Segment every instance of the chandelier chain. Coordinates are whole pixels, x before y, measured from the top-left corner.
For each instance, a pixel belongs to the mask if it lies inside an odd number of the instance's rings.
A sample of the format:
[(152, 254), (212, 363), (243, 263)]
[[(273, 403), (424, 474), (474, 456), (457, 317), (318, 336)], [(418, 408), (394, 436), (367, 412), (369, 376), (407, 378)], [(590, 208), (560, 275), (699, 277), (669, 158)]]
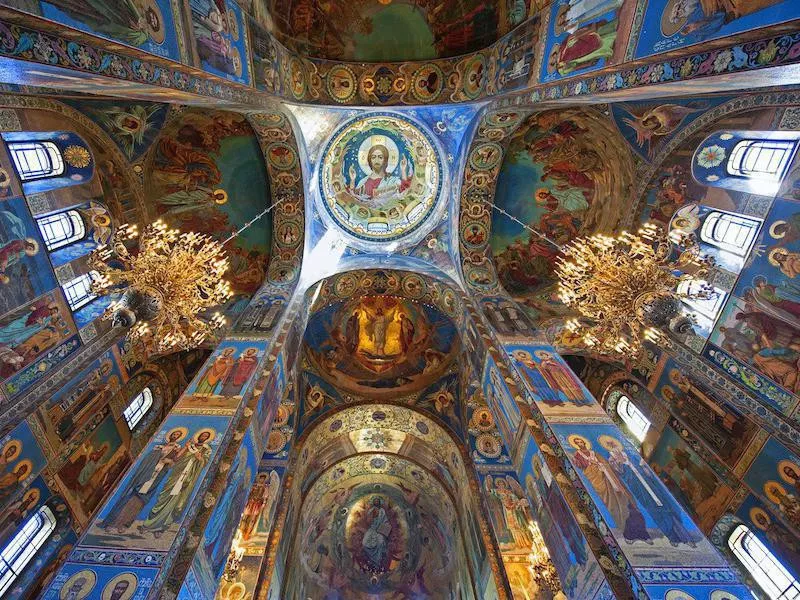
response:
[(240, 228), (223, 241), (221, 244), (223, 246), (237, 237), (257, 221), (267, 214), (272, 210), (287, 200), (288, 198), (284, 197), (266, 208), (252, 219), (247, 222)]

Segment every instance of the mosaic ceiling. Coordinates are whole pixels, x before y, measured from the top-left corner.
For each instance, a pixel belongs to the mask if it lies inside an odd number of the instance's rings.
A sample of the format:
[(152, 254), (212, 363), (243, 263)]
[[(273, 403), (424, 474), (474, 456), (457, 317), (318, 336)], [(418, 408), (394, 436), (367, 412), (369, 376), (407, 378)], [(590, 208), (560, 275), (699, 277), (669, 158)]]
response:
[(284, 44), (306, 56), (338, 60), (372, 62), (432, 59), (459, 55), (485, 48), (527, 17), (530, 2), (484, 2), (477, 0), (445, 0), (434, 3), (409, 0), (356, 0), (319, 3), (308, 0), (254, 0), (253, 13), (263, 13), (262, 23), (272, 25), (272, 30)]

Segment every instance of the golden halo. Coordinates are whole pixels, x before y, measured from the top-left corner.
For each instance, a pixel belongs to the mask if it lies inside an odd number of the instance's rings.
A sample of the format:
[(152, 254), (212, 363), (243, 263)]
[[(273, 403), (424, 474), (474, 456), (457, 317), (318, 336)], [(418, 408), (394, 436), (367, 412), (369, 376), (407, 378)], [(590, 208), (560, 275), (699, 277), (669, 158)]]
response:
[(778, 462), (777, 468), (779, 476), (786, 482), (794, 485), (796, 480), (789, 478), (784, 472), (785, 467), (791, 467), (798, 476), (800, 476), (800, 466), (796, 463), (788, 459), (784, 459)]
[(785, 232), (781, 234), (776, 233), (777, 227), (783, 225), (787, 224), (787, 221), (783, 220), (779, 220), (772, 223), (769, 229), (769, 234), (772, 238), (777, 239), (781, 239), (785, 236)]
[(664, 37), (671, 37), (680, 31), (688, 22), (688, 16), (675, 21), (670, 20), (669, 16), (674, 9), (674, 7), (678, 0), (669, 0), (664, 8), (661, 19), (661, 31)]
[(37, 241), (33, 237), (25, 238), (25, 242), (32, 246), (32, 249), (25, 249), (25, 255), (32, 256), (38, 253), (39, 245)]
[(536, 358), (543, 360), (553, 357), (553, 353), (550, 352), (545, 350), (537, 350), (533, 353)]
[(238, 48), (232, 46), (231, 51), (231, 59), (234, 65), (235, 72), (236, 76), (241, 77), (243, 72), (243, 65), (241, 55)]
[(786, 494), (785, 488), (780, 484), (774, 480), (770, 480), (765, 483), (763, 487), (766, 496), (773, 502), (779, 505), (782, 503), (782, 499)]
[[(759, 507), (754, 507), (750, 509), (749, 514), (751, 520), (755, 526), (764, 531), (771, 523), (771, 519), (769, 515), (766, 511)], [(766, 525), (762, 525), (756, 517), (763, 517), (766, 521)]]
[[(159, 45), (163, 43), (165, 39), (165, 26), (162, 11), (155, 0), (136, 0), (136, 6), (141, 12), (144, 19), (148, 35), (154, 43)], [(154, 27), (150, 19), (151, 15), (155, 15), (158, 25)]]
[(680, 387), (680, 382), (682, 382), (682, 375), (677, 368), (672, 368), (670, 371), (668, 376), (670, 381), (671, 382)]
[(19, 457), (21, 452), (22, 447), (22, 443), (20, 440), (12, 439), (3, 446), (2, 451), (2, 455), (5, 459), (7, 451), (11, 446), (15, 447), (15, 451), (11, 455), (10, 457), (6, 458), (8, 462), (12, 461)]
[(528, 351), (524, 350), (517, 349), (517, 350), (512, 351), (512, 356), (515, 360), (522, 361), (532, 361), (532, 356)]
[(709, 600), (737, 600), (736, 596), (729, 592), (724, 590), (715, 590), (711, 592)]
[(98, 213), (91, 216), (91, 221), (95, 226), (100, 227), (107, 227), (111, 224), (111, 220), (110, 216), (106, 213)]
[[(241, 582), (236, 582), (229, 587), (226, 592), (225, 595), (226, 600), (242, 600), (245, 596), (247, 591), (245, 585)], [(236, 596), (235, 597), (234, 592), (236, 592)]]
[(779, 254), (784, 257), (788, 255), (788, 251), (784, 248), (778, 247), (770, 251), (768, 255), (768, 259), (771, 265), (776, 267), (780, 267), (780, 263), (778, 262), (777, 257)]
[(30, 459), (26, 459), (17, 463), (14, 468), (13, 472), (16, 476), (24, 465), (28, 466), (28, 471), (25, 477), (31, 476), (33, 469), (33, 464)]
[(94, 571), (88, 569), (84, 569), (75, 573), (65, 582), (60, 591), (59, 596), (60, 600), (67, 600), (67, 595), (73, 585), (80, 579), (86, 580), (77, 591), (73, 597), (77, 600), (82, 600), (88, 596), (94, 588), (97, 579)]
[(34, 505), (40, 499), (41, 495), (41, 491), (37, 488), (31, 488), (24, 494), (23, 499), (23, 503), (28, 502), (30, 498), (33, 498)]
[(592, 445), (587, 438), (578, 434), (571, 434), (567, 439), (569, 444), (574, 448), (578, 449), (577, 443), (576, 445), (577, 440), (581, 440), (585, 443), (586, 449), (591, 449)]
[(169, 441), (171, 436), (175, 432), (180, 432), (181, 434), (180, 438), (178, 438), (178, 442), (184, 439), (188, 433), (188, 427), (176, 427), (169, 430), (164, 437), (165, 441)]
[(212, 194), (214, 198), (214, 203), (218, 205), (225, 204), (228, 200), (228, 194), (226, 190), (220, 188), (213, 190)]
[(616, 447), (623, 448), (622, 443), (615, 438), (609, 435), (601, 435), (598, 439), (598, 443), (607, 450), (611, 450), (611, 447)]
[(667, 592), (663, 600), (695, 600), (695, 598), (682, 590), (672, 589)]
[(116, 585), (124, 581), (128, 583), (128, 586), (124, 593), (119, 597), (119, 600), (129, 600), (134, 594), (138, 585), (138, 579), (134, 573), (127, 572), (119, 575), (110, 580), (104, 588), (101, 596), (101, 600), (110, 600), (113, 591)]
[(209, 443), (214, 440), (217, 434), (216, 430), (209, 428), (203, 428), (196, 433), (192, 438), (194, 442), (198, 442), (199, 436), (204, 432), (209, 434), (210, 436), (206, 442)]

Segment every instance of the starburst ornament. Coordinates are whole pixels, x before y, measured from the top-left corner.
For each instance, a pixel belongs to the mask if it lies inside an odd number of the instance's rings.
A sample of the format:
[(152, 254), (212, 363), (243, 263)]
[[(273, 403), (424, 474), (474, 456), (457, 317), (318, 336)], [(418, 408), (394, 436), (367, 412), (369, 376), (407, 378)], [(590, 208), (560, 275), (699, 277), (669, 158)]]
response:
[[(109, 245), (100, 246), (90, 257), (90, 266), (97, 274), (92, 285), (92, 291), (97, 294), (122, 293), (122, 297), (110, 305), (103, 317), (117, 325), (129, 328), (128, 336), (131, 341), (143, 341), (158, 354), (196, 347), (213, 335), (215, 330), (225, 324), (225, 319), (219, 312), (209, 313), (232, 296), (230, 285), (223, 277), (229, 266), (222, 243), (207, 236), (192, 232), (184, 233), (169, 228), (161, 220), (147, 226), (140, 236), (136, 226), (122, 225), (113, 235)], [(138, 238), (138, 249), (129, 252), (126, 243)]]
[(577, 310), (580, 316), (567, 322), (568, 329), (581, 337), (584, 344), (604, 354), (635, 360), (641, 353), (644, 340), (657, 342), (666, 329), (680, 334), (690, 332), (694, 321), (681, 312), (681, 299), (710, 299), (716, 294), (715, 289), (704, 281), (714, 260), (701, 254), (694, 237), (685, 235), (671, 240), (660, 226), (647, 222), (636, 236), (625, 231), (615, 237), (602, 235), (580, 238), (561, 248), (563, 256), (559, 258), (556, 271), (559, 281), (559, 296), (564, 303)]

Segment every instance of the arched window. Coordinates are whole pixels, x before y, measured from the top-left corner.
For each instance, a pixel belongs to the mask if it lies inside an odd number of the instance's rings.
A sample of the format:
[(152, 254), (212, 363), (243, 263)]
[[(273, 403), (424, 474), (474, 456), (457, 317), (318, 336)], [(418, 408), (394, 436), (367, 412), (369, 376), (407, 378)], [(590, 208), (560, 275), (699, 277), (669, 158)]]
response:
[(728, 160), (726, 170), (729, 175), (773, 182), (778, 182), (782, 180), (795, 149), (796, 141), (773, 139), (745, 139), (738, 142), (732, 150)]
[(700, 234), (700, 240), (742, 257), (746, 256), (758, 232), (762, 221), (731, 213), (715, 211), (708, 214), (704, 220)]
[(618, 400), (616, 408), (618, 414), (631, 432), (641, 443), (644, 439), (651, 423), (638, 407), (626, 396), (622, 395)]
[(59, 176), (64, 173), (64, 161), (60, 150), (52, 141), (26, 141), (24, 142), (7, 142), (8, 149), (19, 176), (22, 182)]
[(153, 395), (150, 387), (145, 387), (140, 393), (136, 395), (129, 405), (124, 409), (123, 414), (131, 432), (153, 405)]
[(728, 544), (733, 553), (771, 600), (795, 600), (800, 598), (800, 583), (781, 563), (772, 553), (752, 532), (745, 524), (739, 524), (728, 538)]
[(44, 505), (24, 523), (22, 527), (5, 546), (0, 554), (0, 597), (5, 593), (53, 532), (57, 524), (56, 519), (52, 511), (48, 506)]
[(46, 245), (48, 251), (53, 251), (85, 238), (86, 232), (85, 223), (78, 210), (69, 210), (42, 217), (36, 219), (37, 223)]
[(96, 298), (96, 295), (91, 292), (91, 284), (93, 280), (93, 273), (90, 272), (79, 276), (66, 283), (62, 286), (65, 295), (72, 312), (76, 311)]

